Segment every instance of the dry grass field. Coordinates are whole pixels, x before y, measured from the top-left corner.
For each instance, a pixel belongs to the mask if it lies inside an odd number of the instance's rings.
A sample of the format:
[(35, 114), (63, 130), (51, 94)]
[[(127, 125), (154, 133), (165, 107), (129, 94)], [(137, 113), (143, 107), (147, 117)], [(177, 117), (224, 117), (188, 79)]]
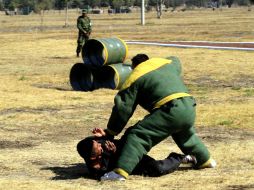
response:
[[(0, 12), (0, 189), (18, 189), (35, 190), (40, 189), (79, 190), (83, 189), (100, 190), (108, 189), (112, 190), (139, 189), (204, 189), (247, 190), (254, 189), (254, 51), (211, 50), (205, 49), (188, 49), (133, 45), (129, 45), (128, 60), (134, 55), (141, 52), (146, 53), (151, 57), (166, 57), (171, 55), (178, 56), (182, 62), (184, 78), (192, 93), (198, 101), (196, 126), (198, 135), (203, 139), (219, 166), (215, 169), (193, 170), (182, 167), (174, 173), (158, 178), (151, 178), (139, 176), (132, 176), (125, 182), (99, 182), (88, 178), (86, 167), (76, 151), (76, 144), (84, 137), (91, 134), (91, 130), (95, 127), (105, 127), (110, 114), (116, 90), (101, 89), (91, 92), (81, 92), (73, 91), (69, 83), (69, 73), (72, 66), (78, 62), (82, 62), (81, 58), (75, 57), (77, 30), (75, 26), (78, 11), (72, 10), (69, 15), (69, 27), (64, 27), (64, 13), (50, 11), (45, 13), (43, 26), (39, 15), (17, 16), (6, 16)], [(136, 13), (117, 15), (90, 15), (93, 22), (93, 31), (92, 38), (111, 37), (116, 36), (126, 40), (137, 40), (174, 41), (181, 40), (230, 41), (251, 42), (254, 38), (254, 10), (248, 12), (246, 7), (213, 11), (200, 9), (182, 12), (164, 12), (162, 19), (156, 19), (156, 14), (152, 12), (146, 15), (146, 26), (140, 26), (140, 14)], [(164, 158), (172, 151), (180, 152), (170, 138), (153, 148), (149, 154), (158, 159)], [(146, 112), (139, 108), (129, 122), (128, 126), (143, 118)]]

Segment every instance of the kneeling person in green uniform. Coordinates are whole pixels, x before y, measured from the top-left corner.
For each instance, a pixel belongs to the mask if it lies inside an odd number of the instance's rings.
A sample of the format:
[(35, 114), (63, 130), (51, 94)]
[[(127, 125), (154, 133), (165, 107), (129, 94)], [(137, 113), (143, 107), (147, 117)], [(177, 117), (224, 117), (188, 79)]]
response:
[(197, 161), (195, 168), (199, 169), (204, 168), (211, 168), (215, 167), (216, 163), (210, 156), (210, 154), (206, 147), (198, 137), (195, 132), (194, 124), (196, 115), (196, 104), (195, 100), (189, 93), (181, 78), (181, 65), (177, 58), (172, 57), (168, 59), (158, 58), (153, 58), (149, 59), (147, 55), (143, 54), (139, 54), (132, 58), (132, 64), (133, 70), (129, 77), (125, 82), (115, 97), (114, 102), (115, 102), (105, 133), (109, 136), (113, 136), (117, 135), (121, 132), (136, 109), (138, 104), (150, 113), (143, 119), (130, 128), (124, 135), (125, 142), (118, 159), (112, 171), (104, 174), (100, 180), (119, 180), (126, 179), (140, 161), (144, 155), (148, 153), (152, 147), (159, 143), (170, 135), (183, 153), (187, 155), (193, 155)]

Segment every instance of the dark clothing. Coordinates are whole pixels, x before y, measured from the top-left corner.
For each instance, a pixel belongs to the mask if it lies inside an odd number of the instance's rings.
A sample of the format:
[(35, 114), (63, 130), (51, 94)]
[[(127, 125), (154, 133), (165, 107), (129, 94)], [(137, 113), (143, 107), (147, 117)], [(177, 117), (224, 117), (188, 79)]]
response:
[[(167, 174), (171, 173), (177, 169), (181, 163), (183, 158), (184, 158), (184, 155), (179, 154), (175, 153), (171, 153), (168, 157), (163, 160), (156, 160), (153, 158), (147, 155), (143, 155), (142, 159), (140, 161), (134, 169), (131, 174), (136, 175), (140, 175), (152, 177), (158, 177)], [(107, 172), (111, 171), (113, 169), (121, 151), (122, 143), (125, 141), (119, 140), (113, 140), (113, 141), (117, 148), (117, 150), (115, 153), (111, 153), (104, 151), (102, 155), (102, 159), (101, 164), (102, 165), (101, 169), (94, 169), (89, 166), (89, 162), (87, 159), (86, 164), (88, 169), (92, 177), (98, 179)], [(83, 150), (85, 149), (83, 143), (85, 139), (83, 139), (78, 143), (77, 148), (78, 151), (81, 156), (81, 157), (85, 157), (82, 151)], [(95, 137), (94, 139), (98, 139), (99, 142), (100, 140), (103, 147), (103, 139), (99, 139)], [(92, 137), (87, 137), (90, 138)]]
[(181, 163), (184, 156), (176, 153), (171, 153), (168, 157), (163, 160), (156, 160), (153, 158), (147, 155), (144, 155), (141, 160), (137, 165), (132, 172), (132, 174), (137, 175), (142, 175), (152, 177), (157, 177), (174, 172), (176, 170), (177, 170)]

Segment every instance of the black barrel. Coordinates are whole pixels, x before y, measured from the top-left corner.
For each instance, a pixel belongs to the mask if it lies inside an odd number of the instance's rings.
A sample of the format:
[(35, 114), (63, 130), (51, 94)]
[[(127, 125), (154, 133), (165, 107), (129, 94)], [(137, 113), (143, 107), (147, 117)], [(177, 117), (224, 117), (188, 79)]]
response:
[(75, 63), (71, 69), (69, 77), (70, 79), (70, 83), (73, 89), (73, 90), (80, 91), (90, 91), (94, 90), (93, 85), (93, 72), (92, 68), (89, 67), (82, 63)]
[(117, 63), (123, 63), (128, 53), (128, 48), (125, 42), (119, 38), (103, 38), (101, 39), (90, 39), (87, 41), (82, 49), (82, 56), (84, 63), (95, 67), (100, 67), (106, 65)]

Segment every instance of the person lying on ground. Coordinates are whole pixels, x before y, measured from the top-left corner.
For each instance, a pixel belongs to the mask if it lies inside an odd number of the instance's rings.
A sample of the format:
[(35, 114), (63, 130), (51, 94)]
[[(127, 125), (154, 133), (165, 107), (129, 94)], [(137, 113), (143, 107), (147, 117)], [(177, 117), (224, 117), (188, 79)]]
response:
[[(93, 179), (98, 179), (102, 176), (107, 172), (112, 170), (117, 159), (121, 151), (122, 146), (125, 141), (125, 139), (116, 140), (110, 139), (105, 138), (105, 134), (104, 130), (99, 128), (94, 128), (93, 132), (96, 136), (90, 136), (80, 141), (77, 145), (77, 150), (79, 154), (85, 161), (90, 175)], [(162, 160), (156, 160), (148, 155), (144, 155), (140, 161), (131, 174), (136, 175), (140, 175), (152, 177), (157, 177), (171, 173), (178, 169), (181, 163), (187, 164), (189, 163), (195, 165), (196, 161), (195, 157), (188, 155), (184, 155), (173, 152), (168, 155), (168, 157)]]

